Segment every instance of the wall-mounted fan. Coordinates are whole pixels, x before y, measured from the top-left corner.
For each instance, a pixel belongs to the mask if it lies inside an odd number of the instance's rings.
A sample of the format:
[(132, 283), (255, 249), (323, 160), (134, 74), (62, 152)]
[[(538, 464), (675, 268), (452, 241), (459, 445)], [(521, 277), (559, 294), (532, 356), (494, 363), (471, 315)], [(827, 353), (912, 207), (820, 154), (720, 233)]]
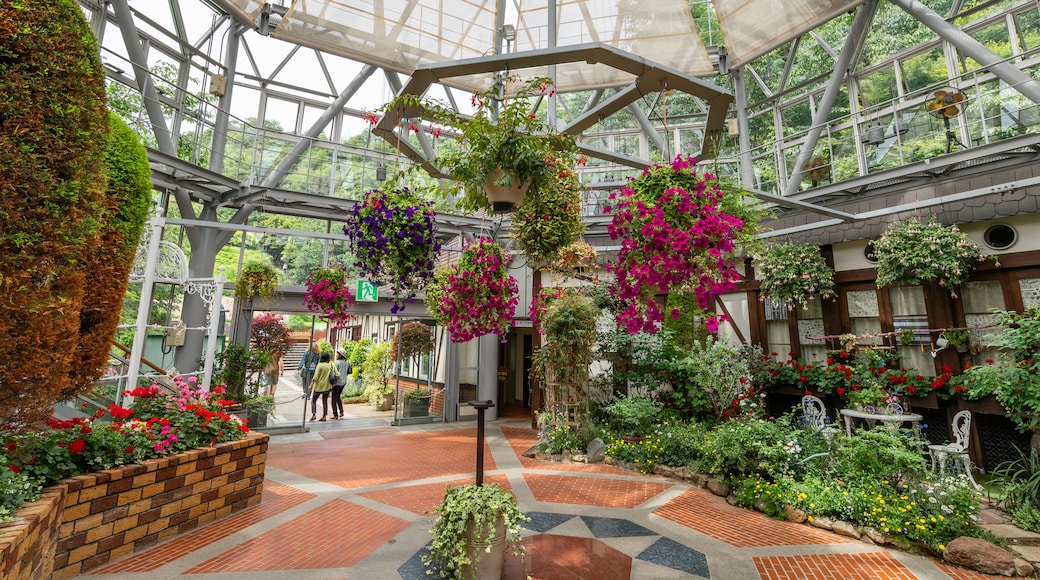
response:
[(810, 162), (805, 164), (803, 168), (803, 177), (811, 181), (812, 187), (816, 187), (820, 181), (831, 173), (831, 165), (822, 157), (816, 155)]
[(925, 102), (926, 112), (943, 119), (947, 141), (946, 148), (946, 153), (950, 153), (952, 146), (955, 142), (963, 148), (965, 147), (956, 137), (955, 133), (950, 129), (950, 118), (957, 116), (963, 111), (965, 97), (963, 93), (955, 89), (949, 88), (934, 91)]

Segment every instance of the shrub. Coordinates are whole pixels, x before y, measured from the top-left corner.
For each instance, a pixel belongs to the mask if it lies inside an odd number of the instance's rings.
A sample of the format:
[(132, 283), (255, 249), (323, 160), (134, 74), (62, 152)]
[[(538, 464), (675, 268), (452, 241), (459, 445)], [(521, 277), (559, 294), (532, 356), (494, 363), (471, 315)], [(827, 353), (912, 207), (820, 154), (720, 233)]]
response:
[[(0, 3), (0, 168), (0, 295), (5, 297), (0, 306), (0, 422), (14, 429), (28, 429), (46, 417), (61, 393), (79, 391), (84, 376), (95, 372), (90, 366), (81, 375), (71, 369), (79, 365), (80, 317), (87, 280), (86, 263), (90, 247), (102, 242), (97, 231), (105, 212), (104, 152), (109, 123), (99, 50), (80, 9), (72, 0)], [(102, 306), (121, 309), (121, 302)], [(41, 353), (46, 353), (46, 364), (40, 364)]]
[(85, 284), (92, 291), (85, 293), (80, 315), (77, 361), (71, 368), (71, 383), (61, 394), (62, 399), (70, 398), (92, 385), (101, 375), (108, 362), (111, 342), (117, 331), (124, 296), (127, 290), (129, 275), (151, 202), (150, 168), (146, 151), (137, 134), (116, 115), (110, 115), (111, 130), (104, 156), (108, 177), (105, 205), (105, 219), (101, 221), (96, 242), (89, 247), (83, 266), (87, 276)]

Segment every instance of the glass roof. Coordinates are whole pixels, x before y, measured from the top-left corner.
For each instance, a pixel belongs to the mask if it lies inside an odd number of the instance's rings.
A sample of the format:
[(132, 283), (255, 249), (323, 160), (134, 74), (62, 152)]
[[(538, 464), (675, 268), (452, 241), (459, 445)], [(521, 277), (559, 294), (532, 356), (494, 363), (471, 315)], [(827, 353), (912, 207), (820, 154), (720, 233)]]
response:
[[(496, 0), (295, 0), (283, 5), (284, 17), (272, 17), (272, 37), (378, 65), (407, 74), (422, 65), (480, 57), (496, 52)], [(686, 0), (557, 0), (556, 47), (601, 42), (676, 71), (700, 78), (716, 74)], [(851, 10), (866, 0), (712, 0), (704, 5), (717, 18), (732, 67), (741, 65), (840, 14)], [(501, 19), (516, 28), (516, 39), (502, 49), (512, 52), (550, 49), (550, 20), (546, 3), (519, 3)], [(631, 82), (632, 78), (613, 68), (581, 63), (559, 67), (556, 86), (565, 91), (616, 86)], [(257, 22), (265, 4), (256, 0), (213, 0), (251, 27)], [(458, 80), (465, 89), (485, 89), (488, 79), (466, 78)]]

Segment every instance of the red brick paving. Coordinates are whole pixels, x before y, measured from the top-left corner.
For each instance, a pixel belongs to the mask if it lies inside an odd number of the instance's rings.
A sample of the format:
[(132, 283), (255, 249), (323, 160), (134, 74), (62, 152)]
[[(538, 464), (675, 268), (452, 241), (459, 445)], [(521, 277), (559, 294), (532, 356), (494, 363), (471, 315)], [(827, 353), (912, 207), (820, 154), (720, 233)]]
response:
[(633, 509), (672, 487), (671, 483), (584, 477), (524, 473), (524, 479), (536, 500), (545, 502)]
[(723, 499), (703, 490), (694, 488), (689, 490), (656, 510), (655, 514), (738, 548), (751, 547), (848, 543), (850, 540), (832, 533), (803, 524), (773, 520), (760, 513), (731, 506)]
[(182, 534), (152, 548), (122, 558), (111, 564), (95, 570), (91, 574), (109, 574), (125, 572), (146, 572), (155, 570), (182, 557), (286, 510), (316, 497), (312, 494), (268, 480), (264, 482), (261, 504), (215, 521), (193, 531)]
[(940, 561), (933, 560), (937, 567), (950, 576), (951, 580), (986, 580), (1000, 578), (1006, 577), (984, 574), (971, 570), (946, 564)]
[[(421, 515), (425, 514), (441, 503), (444, 498), (447, 486), (456, 486), (474, 482), (473, 478), (456, 480), (448, 483), (437, 483), (416, 485), (361, 493), (360, 496)], [(512, 489), (507, 476), (503, 475), (493, 475), (484, 477), (484, 483), (496, 483), (508, 491)]]
[(564, 463), (544, 461), (525, 457), (521, 455), (538, 442), (538, 431), (533, 429), (502, 427), (501, 431), (506, 436), (508, 443), (512, 447), (523, 467), (529, 469), (549, 470), (590, 473), (614, 475), (633, 475), (632, 471), (606, 464)]
[[(335, 439), (269, 446), (267, 460), (269, 465), (311, 478), (346, 488), (356, 488), (459, 474), (474, 474), (476, 460), (475, 428), (466, 429)], [(485, 442), (485, 471), (497, 469), (489, 448)]]
[(184, 572), (184, 574), (208, 574), (230, 572), (341, 568), (351, 567), (391, 539), (408, 526), (409, 522), (345, 501), (336, 499), (239, 545)]
[(753, 560), (762, 580), (917, 580), (917, 576), (912, 573), (888, 553), (882, 552), (870, 552), (858, 554), (833, 554), (763, 557), (755, 557)]

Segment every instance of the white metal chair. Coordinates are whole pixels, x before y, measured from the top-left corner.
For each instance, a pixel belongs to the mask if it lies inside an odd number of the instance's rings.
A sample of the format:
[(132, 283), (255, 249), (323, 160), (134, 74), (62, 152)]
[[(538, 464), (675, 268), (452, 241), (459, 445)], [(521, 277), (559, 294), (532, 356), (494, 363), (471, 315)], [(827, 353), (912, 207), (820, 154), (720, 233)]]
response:
[(957, 413), (954, 417), (952, 422), (953, 442), (943, 445), (929, 445), (928, 449), (931, 457), (931, 472), (941, 474), (945, 472), (949, 460), (952, 468), (963, 471), (976, 489), (982, 489), (973, 478), (971, 470), (971, 463), (968, 451), (968, 446), (970, 439), (971, 411), (964, 410)]
[(827, 423), (828, 418), (826, 408), (822, 400), (817, 397), (810, 395), (806, 395), (802, 397), (802, 403), (803, 417), (810, 428), (814, 433), (818, 433), (822, 435), (829, 446), (832, 445), (835, 434), (838, 432), (837, 428), (832, 424)]

